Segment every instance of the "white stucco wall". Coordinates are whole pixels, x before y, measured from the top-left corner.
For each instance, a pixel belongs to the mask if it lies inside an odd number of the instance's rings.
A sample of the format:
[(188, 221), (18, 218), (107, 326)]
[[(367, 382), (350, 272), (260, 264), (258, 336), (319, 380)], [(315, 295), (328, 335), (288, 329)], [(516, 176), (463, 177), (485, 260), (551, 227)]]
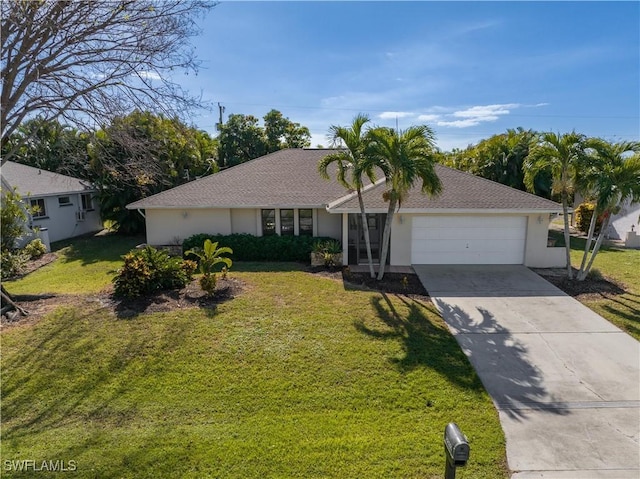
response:
[(627, 232), (630, 232), (633, 224), (634, 228), (634, 232), (639, 232), (640, 214), (640, 203), (631, 203), (628, 201), (623, 204), (619, 213), (612, 218), (607, 234), (611, 238), (625, 240)]
[(566, 267), (566, 253), (564, 247), (548, 247), (548, 235), (550, 219), (549, 214), (533, 214), (528, 216), (527, 227), (527, 237), (525, 251), (525, 266), (539, 268)]
[[(76, 215), (77, 211), (81, 210), (81, 194), (64, 194), (64, 195), (44, 197), (31, 197), (25, 198), (25, 203), (30, 204), (30, 199), (44, 199), (46, 217), (33, 218), (32, 225), (39, 228), (47, 228), (50, 242), (54, 242), (89, 233), (100, 231), (103, 226), (96, 200), (93, 201), (94, 210), (85, 212), (85, 217), (84, 221), (79, 221)], [(58, 196), (68, 196), (71, 204), (60, 206)]]
[(228, 235), (232, 233), (231, 224), (231, 215), (229, 209), (150, 209), (145, 211), (146, 221), (147, 243), (155, 246), (164, 245), (180, 244), (187, 238), (195, 234), (204, 233)]
[(390, 265), (411, 265), (411, 247), (412, 225), (412, 219), (414, 215), (408, 214), (404, 214), (400, 212), (395, 214), (393, 219), (390, 242)]
[(315, 236), (324, 236), (333, 238), (342, 241), (342, 215), (338, 214), (331, 214), (323, 209), (317, 209), (317, 231)]
[(253, 209), (230, 209), (231, 219), (231, 231), (234, 233), (241, 233), (245, 234), (258, 235), (259, 210)]
[[(147, 238), (147, 243), (155, 246), (181, 244), (185, 239), (195, 234), (201, 233), (222, 234), (243, 233), (261, 236), (261, 209), (230, 209), (150, 209), (145, 211)], [(314, 214), (314, 236), (326, 236), (341, 239), (342, 230), (341, 215), (330, 215), (323, 209), (315, 209)], [(278, 209), (276, 209), (276, 231), (279, 231), (280, 218)], [(295, 209), (295, 230), (299, 229), (298, 222), (297, 209)]]

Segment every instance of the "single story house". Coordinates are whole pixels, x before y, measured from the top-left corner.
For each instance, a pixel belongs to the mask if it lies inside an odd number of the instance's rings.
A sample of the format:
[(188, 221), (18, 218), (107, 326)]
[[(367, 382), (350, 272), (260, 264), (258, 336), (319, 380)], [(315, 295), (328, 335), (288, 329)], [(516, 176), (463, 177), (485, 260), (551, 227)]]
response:
[(1, 172), (3, 188), (9, 186), (20, 194), (24, 202), (35, 209), (30, 215), (29, 226), (41, 229), (46, 229), (49, 241), (53, 242), (101, 230), (103, 226), (98, 205), (96, 200), (97, 190), (90, 184), (80, 179), (13, 162), (7, 161), (2, 165)]
[[(347, 190), (336, 181), (334, 171), (329, 181), (318, 175), (317, 165), (323, 157), (338, 150), (326, 149), (288, 149), (276, 152), (129, 204), (126, 208), (139, 210), (146, 218), (147, 243), (158, 246), (179, 244), (186, 238), (197, 233), (228, 234), (232, 233), (328, 236), (342, 241), (345, 264), (367, 263), (366, 252), (356, 193)], [(464, 172), (435, 165), (443, 186), (442, 194), (434, 198), (421, 194), (419, 186), (411, 191), (393, 220), (389, 260), (391, 265), (432, 264), (521, 264), (533, 267), (561, 267), (565, 265), (564, 248), (548, 248), (548, 227), (551, 219), (562, 211), (560, 204)], [(365, 186), (364, 198), (374, 258), (379, 258), (382, 235), (388, 204), (383, 200), (384, 178)]]

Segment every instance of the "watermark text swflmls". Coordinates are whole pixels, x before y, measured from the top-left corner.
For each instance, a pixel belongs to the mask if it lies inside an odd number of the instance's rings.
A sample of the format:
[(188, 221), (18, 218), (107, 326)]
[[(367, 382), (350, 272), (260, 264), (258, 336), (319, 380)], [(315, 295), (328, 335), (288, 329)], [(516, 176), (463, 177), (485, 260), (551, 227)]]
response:
[(46, 471), (51, 472), (72, 472), (77, 470), (77, 461), (73, 460), (44, 460), (40, 461), (31, 459), (22, 459), (18, 460), (3, 460), (3, 467), (5, 471), (30, 472), (42, 472)]

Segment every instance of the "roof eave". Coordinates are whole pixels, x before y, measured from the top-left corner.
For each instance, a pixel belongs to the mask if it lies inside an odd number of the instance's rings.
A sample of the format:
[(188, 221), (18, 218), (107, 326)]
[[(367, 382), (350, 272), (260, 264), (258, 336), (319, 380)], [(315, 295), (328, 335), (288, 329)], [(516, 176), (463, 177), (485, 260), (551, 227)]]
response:
[[(553, 209), (549, 208), (539, 209), (534, 209), (484, 208), (480, 209), (472, 208), (402, 208), (395, 213), (398, 214), (512, 214), (524, 215), (533, 214), (541, 214), (562, 213), (562, 209)], [(327, 208), (327, 211), (332, 214), (349, 213), (358, 213), (360, 208), (335, 208), (331, 209)], [(387, 208), (366, 208), (366, 213), (387, 213)]]

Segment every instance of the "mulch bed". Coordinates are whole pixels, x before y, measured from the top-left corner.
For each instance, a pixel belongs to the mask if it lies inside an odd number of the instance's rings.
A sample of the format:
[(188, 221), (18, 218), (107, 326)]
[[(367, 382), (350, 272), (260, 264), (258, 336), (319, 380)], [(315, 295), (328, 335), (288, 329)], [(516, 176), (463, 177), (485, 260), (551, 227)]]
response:
[(375, 278), (371, 278), (369, 273), (353, 272), (347, 267), (335, 269), (313, 268), (309, 270), (314, 274), (324, 276), (343, 282), (346, 289), (372, 290), (392, 294), (401, 294), (411, 296), (419, 296), (428, 297), (428, 294), (423, 285), (418, 278), (416, 274), (389, 273), (385, 273), (383, 279), (379, 281)]
[(133, 318), (140, 314), (173, 311), (195, 307), (214, 309), (220, 304), (236, 297), (246, 289), (246, 284), (232, 276), (225, 279), (218, 278), (215, 295), (209, 297), (201, 289), (196, 278), (182, 290), (159, 291), (143, 298), (129, 299), (117, 298), (113, 296), (112, 287), (99, 294), (91, 295), (67, 295), (63, 294), (23, 295), (16, 295), (15, 298), (19, 305), (29, 312), (28, 316), (2, 316), (0, 323), (0, 328), (4, 329), (11, 326), (35, 324), (42, 316), (50, 313), (60, 306), (68, 306), (87, 309), (93, 307), (105, 309), (114, 313), (117, 317), (122, 319)]
[(617, 282), (610, 278), (604, 276), (600, 277), (588, 277), (583, 281), (579, 281), (575, 280), (575, 273), (578, 272), (574, 270), (574, 280), (569, 280), (565, 269), (534, 269), (535, 272), (567, 294), (577, 299), (582, 300), (606, 298), (623, 294), (626, 292), (624, 285)]
[(245, 284), (236, 278), (228, 277), (226, 279), (218, 278), (215, 293), (211, 296), (207, 296), (195, 279), (184, 288), (180, 290), (159, 291), (151, 295), (133, 299), (123, 299), (115, 298), (111, 295), (104, 300), (104, 304), (112, 307), (119, 318), (130, 318), (145, 313), (165, 312), (194, 307), (213, 309), (219, 304), (232, 299), (241, 294), (245, 288)]

